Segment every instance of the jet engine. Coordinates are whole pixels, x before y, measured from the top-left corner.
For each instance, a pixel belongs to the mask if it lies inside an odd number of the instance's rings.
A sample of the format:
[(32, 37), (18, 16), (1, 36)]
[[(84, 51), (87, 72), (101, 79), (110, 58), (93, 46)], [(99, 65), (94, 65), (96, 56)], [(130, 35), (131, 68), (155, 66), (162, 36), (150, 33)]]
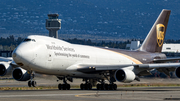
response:
[(123, 69), (120, 69), (116, 71), (114, 76), (117, 81), (121, 82), (128, 83), (132, 82), (135, 78), (136, 76), (133, 71), (125, 68), (121, 68)]
[(11, 75), (13, 68), (10, 64), (11, 63), (5, 62), (0, 62), (0, 76), (5, 76), (6, 77), (11, 76)]
[(180, 67), (177, 67), (175, 71), (175, 73), (176, 77), (180, 78)]
[(18, 67), (14, 69), (12, 73), (13, 78), (18, 81), (26, 81), (30, 79), (31, 78), (29, 73), (28, 75), (28, 72), (25, 70), (19, 67)]

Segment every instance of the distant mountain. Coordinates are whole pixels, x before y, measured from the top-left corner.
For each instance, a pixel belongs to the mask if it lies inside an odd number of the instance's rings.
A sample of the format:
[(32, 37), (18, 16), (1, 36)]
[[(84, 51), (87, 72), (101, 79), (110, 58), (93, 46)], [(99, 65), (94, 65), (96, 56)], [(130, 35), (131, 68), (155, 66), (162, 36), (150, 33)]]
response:
[(1, 36), (5, 34), (9, 35), (10, 34), (18, 35), (19, 34), (26, 34), (30, 33), (35, 34), (47, 34), (48, 32), (45, 27), (45, 19), (47, 19), (47, 13), (57, 13), (60, 15), (59, 18), (62, 19), (62, 28), (58, 33), (67, 34), (84, 34), (91, 35), (108, 36), (116, 38), (137, 38), (144, 39), (162, 9), (168, 9), (172, 10), (168, 27), (167, 32), (166, 39), (179, 39), (180, 35), (179, 33), (180, 25), (179, 26), (180, 20), (180, 11), (179, 13), (180, 5), (179, 7), (180, 1), (178, 0), (119, 0), (0, 0), (0, 34)]

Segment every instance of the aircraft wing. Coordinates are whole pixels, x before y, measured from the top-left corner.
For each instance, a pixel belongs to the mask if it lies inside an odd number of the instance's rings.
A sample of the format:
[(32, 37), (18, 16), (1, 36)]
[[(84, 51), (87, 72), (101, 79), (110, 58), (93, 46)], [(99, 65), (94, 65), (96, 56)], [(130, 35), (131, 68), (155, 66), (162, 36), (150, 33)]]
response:
[(11, 65), (13, 68), (11, 69), (18, 67), (20, 67), (14, 62), (12, 57), (6, 57), (8, 58), (4, 57), (0, 57), (0, 62), (4, 62)]
[(12, 57), (6, 57), (8, 58), (4, 57), (0, 57), (0, 62), (6, 62), (13, 66), (13, 68), (20, 67), (14, 62)]
[(134, 66), (135, 69), (159, 69), (169, 68), (170, 69), (174, 68), (175, 69), (176, 67), (180, 67), (180, 63), (158, 63), (154, 64), (118, 64), (120, 65), (116, 64), (118, 65), (104, 64), (78, 64), (68, 67), (67, 70), (75, 70), (80, 71), (86, 73), (91, 73), (99, 71), (103, 71), (116, 70), (127, 67), (132, 66)]
[(174, 57), (176, 58), (172, 58), (160, 59), (154, 59), (153, 62), (157, 63), (168, 62), (173, 61), (180, 60), (180, 57)]
[(6, 57), (0, 57), (0, 61), (7, 62), (13, 61), (12, 57), (4, 58)]
[(141, 64), (138, 66), (139, 68), (148, 69), (152, 69), (165, 68), (170, 68), (175, 67), (173, 68), (180, 67), (180, 63), (157, 63), (155, 64)]
[[(140, 72), (144, 71), (144, 70), (148, 71), (144, 74), (143, 75), (150, 75), (148, 70), (156, 69), (157, 70), (160, 72), (164, 73), (168, 76), (170, 76), (170, 72), (172, 71), (176, 71), (174, 70), (178, 67), (180, 67), (180, 63), (157, 63), (155, 64), (118, 64), (120, 65), (116, 64), (118, 65), (104, 64), (79, 64), (73, 65), (67, 68), (67, 70), (72, 70), (81, 72), (86, 73), (92, 74), (109, 71), (114, 71), (118, 70), (122, 68), (126, 68), (129, 67), (134, 66), (134, 70), (136, 70)], [(141, 75), (143, 74), (139, 74)]]
[(11, 64), (14, 68), (19, 67), (21, 66), (17, 65), (13, 60), (10, 64)]
[(105, 71), (113, 70), (117, 70), (124, 67), (132, 66), (132, 64), (124, 64), (118, 65), (120, 64), (115, 65), (107, 64), (77, 64), (73, 65), (67, 68), (66, 70), (70, 70), (73, 71), (71, 70), (78, 71), (85, 73), (95, 73)]

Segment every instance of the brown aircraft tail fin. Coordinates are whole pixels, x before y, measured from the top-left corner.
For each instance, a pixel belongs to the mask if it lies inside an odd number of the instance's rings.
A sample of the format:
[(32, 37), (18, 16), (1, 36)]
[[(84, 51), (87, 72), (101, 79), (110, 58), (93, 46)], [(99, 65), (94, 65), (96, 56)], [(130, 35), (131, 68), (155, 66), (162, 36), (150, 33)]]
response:
[(153, 53), (156, 52), (161, 52), (164, 40), (164, 39), (166, 32), (167, 27), (169, 18), (171, 12), (172, 11), (168, 10), (163, 9), (156, 21), (151, 29), (148, 34), (142, 45), (139, 49), (140, 51), (153, 52)]

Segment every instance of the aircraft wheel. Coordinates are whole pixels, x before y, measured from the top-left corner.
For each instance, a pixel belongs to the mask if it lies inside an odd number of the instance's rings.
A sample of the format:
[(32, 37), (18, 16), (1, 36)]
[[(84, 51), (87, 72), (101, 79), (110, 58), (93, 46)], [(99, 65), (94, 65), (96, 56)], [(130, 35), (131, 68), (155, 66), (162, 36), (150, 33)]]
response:
[(90, 90), (90, 84), (88, 83), (89, 84), (85, 84), (86, 90)]
[(60, 87), (63, 85), (59, 84), (58, 87), (59, 90), (63, 89)]
[(109, 90), (113, 90), (113, 85), (111, 84), (107, 85), (109, 86)]
[(99, 90), (101, 90), (101, 84), (98, 85)]
[(105, 84), (101, 84), (101, 90), (105, 90)]
[(99, 84), (99, 90), (104, 90), (104, 84)]
[(117, 90), (117, 85), (115, 84), (113, 84), (113, 89), (116, 90)]
[(66, 87), (67, 90), (70, 90), (70, 84), (67, 84)]
[(105, 84), (105, 90), (108, 90), (108, 84)]
[(80, 86), (81, 90), (91, 90), (92, 89), (92, 85), (89, 83), (87, 84), (81, 84)]
[(83, 90), (86, 90), (87, 88), (87, 87), (84, 83), (83, 85)]
[(97, 90), (100, 90), (100, 84), (97, 84)]
[(83, 90), (87, 90), (87, 88), (86, 84), (83, 84)]
[(36, 87), (37, 84), (36, 81), (32, 81), (31, 83), (33, 87)]
[(83, 90), (83, 86), (82, 82), (80, 86), (81, 90)]
[(82, 84), (81, 87), (82, 90), (85, 90), (86, 89), (85, 84)]
[(28, 81), (28, 86), (31, 87), (31, 81)]
[(91, 90), (92, 89), (92, 85), (90, 83), (88, 84), (87, 85), (88, 90)]
[(63, 90), (66, 90), (66, 84), (63, 84), (62, 87)]

